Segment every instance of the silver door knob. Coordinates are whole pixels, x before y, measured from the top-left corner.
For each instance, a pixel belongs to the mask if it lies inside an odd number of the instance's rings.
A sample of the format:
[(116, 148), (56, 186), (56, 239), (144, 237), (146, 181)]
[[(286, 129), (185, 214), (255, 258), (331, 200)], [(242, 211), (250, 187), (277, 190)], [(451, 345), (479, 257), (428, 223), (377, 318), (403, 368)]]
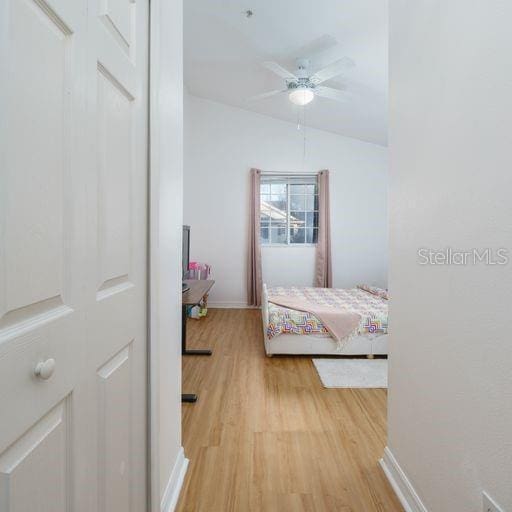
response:
[(45, 361), (38, 363), (34, 371), (35, 376), (44, 380), (49, 379), (53, 374), (55, 369), (56, 361), (52, 358), (50, 358)]

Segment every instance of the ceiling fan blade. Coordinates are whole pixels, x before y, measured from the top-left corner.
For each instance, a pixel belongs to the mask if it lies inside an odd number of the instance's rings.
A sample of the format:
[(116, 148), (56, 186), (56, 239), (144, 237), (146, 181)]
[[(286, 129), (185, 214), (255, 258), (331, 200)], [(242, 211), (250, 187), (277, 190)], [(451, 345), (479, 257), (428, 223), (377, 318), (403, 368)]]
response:
[(354, 66), (354, 62), (348, 57), (343, 57), (322, 69), (318, 71), (313, 75), (309, 78), (314, 84), (319, 84), (336, 76), (342, 73), (344, 70)]
[(287, 89), (284, 89), (280, 90), (274, 90), (264, 93), (253, 96), (247, 99), (247, 101), (256, 101), (270, 97), (287, 91)]
[(347, 92), (341, 90), (323, 86), (317, 86), (314, 90), (315, 94), (319, 96), (324, 97), (340, 102), (346, 102), (347, 98)]
[(267, 61), (262, 63), (262, 65), (269, 70), (281, 77), (288, 80), (292, 80), (297, 79), (297, 76), (292, 73), (281, 66), (277, 63), (272, 61)]

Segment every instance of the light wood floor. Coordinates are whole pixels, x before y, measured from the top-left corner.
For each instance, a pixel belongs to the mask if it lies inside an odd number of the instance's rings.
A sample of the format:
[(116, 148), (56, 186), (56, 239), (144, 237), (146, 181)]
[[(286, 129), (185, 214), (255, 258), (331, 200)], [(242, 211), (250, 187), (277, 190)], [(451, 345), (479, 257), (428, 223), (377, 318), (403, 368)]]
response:
[(378, 464), (386, 442), (386, 392), (382, 390), (323, 389), (310, 357), (264, 356), (260, 311), (256, 310), (210, 310), (206, 319), (188, 321), (189, 347), (213, 347), (214, 356), (186, 356), (183, 360), (183, 392), (198, 392), (200, 400), (195, 404), (183, 404), (183, 444), (190, 463), (177, 511), (268, 512), (334, 511), (347, 512), (395, 512), (403, 510), (393, 493)]

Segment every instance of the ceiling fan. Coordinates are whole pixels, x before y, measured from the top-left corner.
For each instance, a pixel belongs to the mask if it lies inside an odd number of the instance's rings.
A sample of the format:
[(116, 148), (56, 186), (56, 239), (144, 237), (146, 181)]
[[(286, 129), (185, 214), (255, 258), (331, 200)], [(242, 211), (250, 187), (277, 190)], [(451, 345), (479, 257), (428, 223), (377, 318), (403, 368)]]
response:
[(285, 88), (271, 91), (251, 97), (248, 101), (254, 101), (267, 98), (276, 95), (287, 92), (290, 101), (296, 105), (303, 106), (311, 102), (315, 96), (319, 96), (342, 102), (346, 100), (346, 92), (341, 90), (320, 85), (324, 82), (334, 77), (339, 75), (346, 69), (354, 66), (354, 62), (348, 57), (343, 57), (313, 74), (309, 74), (310, 63), (309, 59), (296, 59), (297, 71), (292, 73), (284, 68), (276, 62), (268, 61), (263, 63), (264, 67), (273, 72), (285, 80)]

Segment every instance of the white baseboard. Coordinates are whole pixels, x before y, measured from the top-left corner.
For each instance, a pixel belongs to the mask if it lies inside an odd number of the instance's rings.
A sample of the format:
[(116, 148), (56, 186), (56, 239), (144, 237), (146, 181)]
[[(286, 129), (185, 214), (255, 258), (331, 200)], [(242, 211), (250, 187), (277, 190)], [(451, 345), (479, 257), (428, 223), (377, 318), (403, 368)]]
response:
[(240, 302), (236, 302), (222, 301), (216, 302), (208, 301), (208, 308), (215, 309), (260, 309), (254, 306), (250, 306), (246, 303)]
[(406, 512), (428, 512), (406, 475), (399, 465), (397, 461), (388, 447), (386, 447), (382, 459), (380, 459), (380, 464), (384, 472), (394, 491)]
[(174, 512), (177, 504), (184, 479), (188, 467), (189, 461), (184, 455), (184, 450), (182, 446), (176, 458), (176, 461), (170, 477), (163, 495), (161, 503), (161, 512)]

